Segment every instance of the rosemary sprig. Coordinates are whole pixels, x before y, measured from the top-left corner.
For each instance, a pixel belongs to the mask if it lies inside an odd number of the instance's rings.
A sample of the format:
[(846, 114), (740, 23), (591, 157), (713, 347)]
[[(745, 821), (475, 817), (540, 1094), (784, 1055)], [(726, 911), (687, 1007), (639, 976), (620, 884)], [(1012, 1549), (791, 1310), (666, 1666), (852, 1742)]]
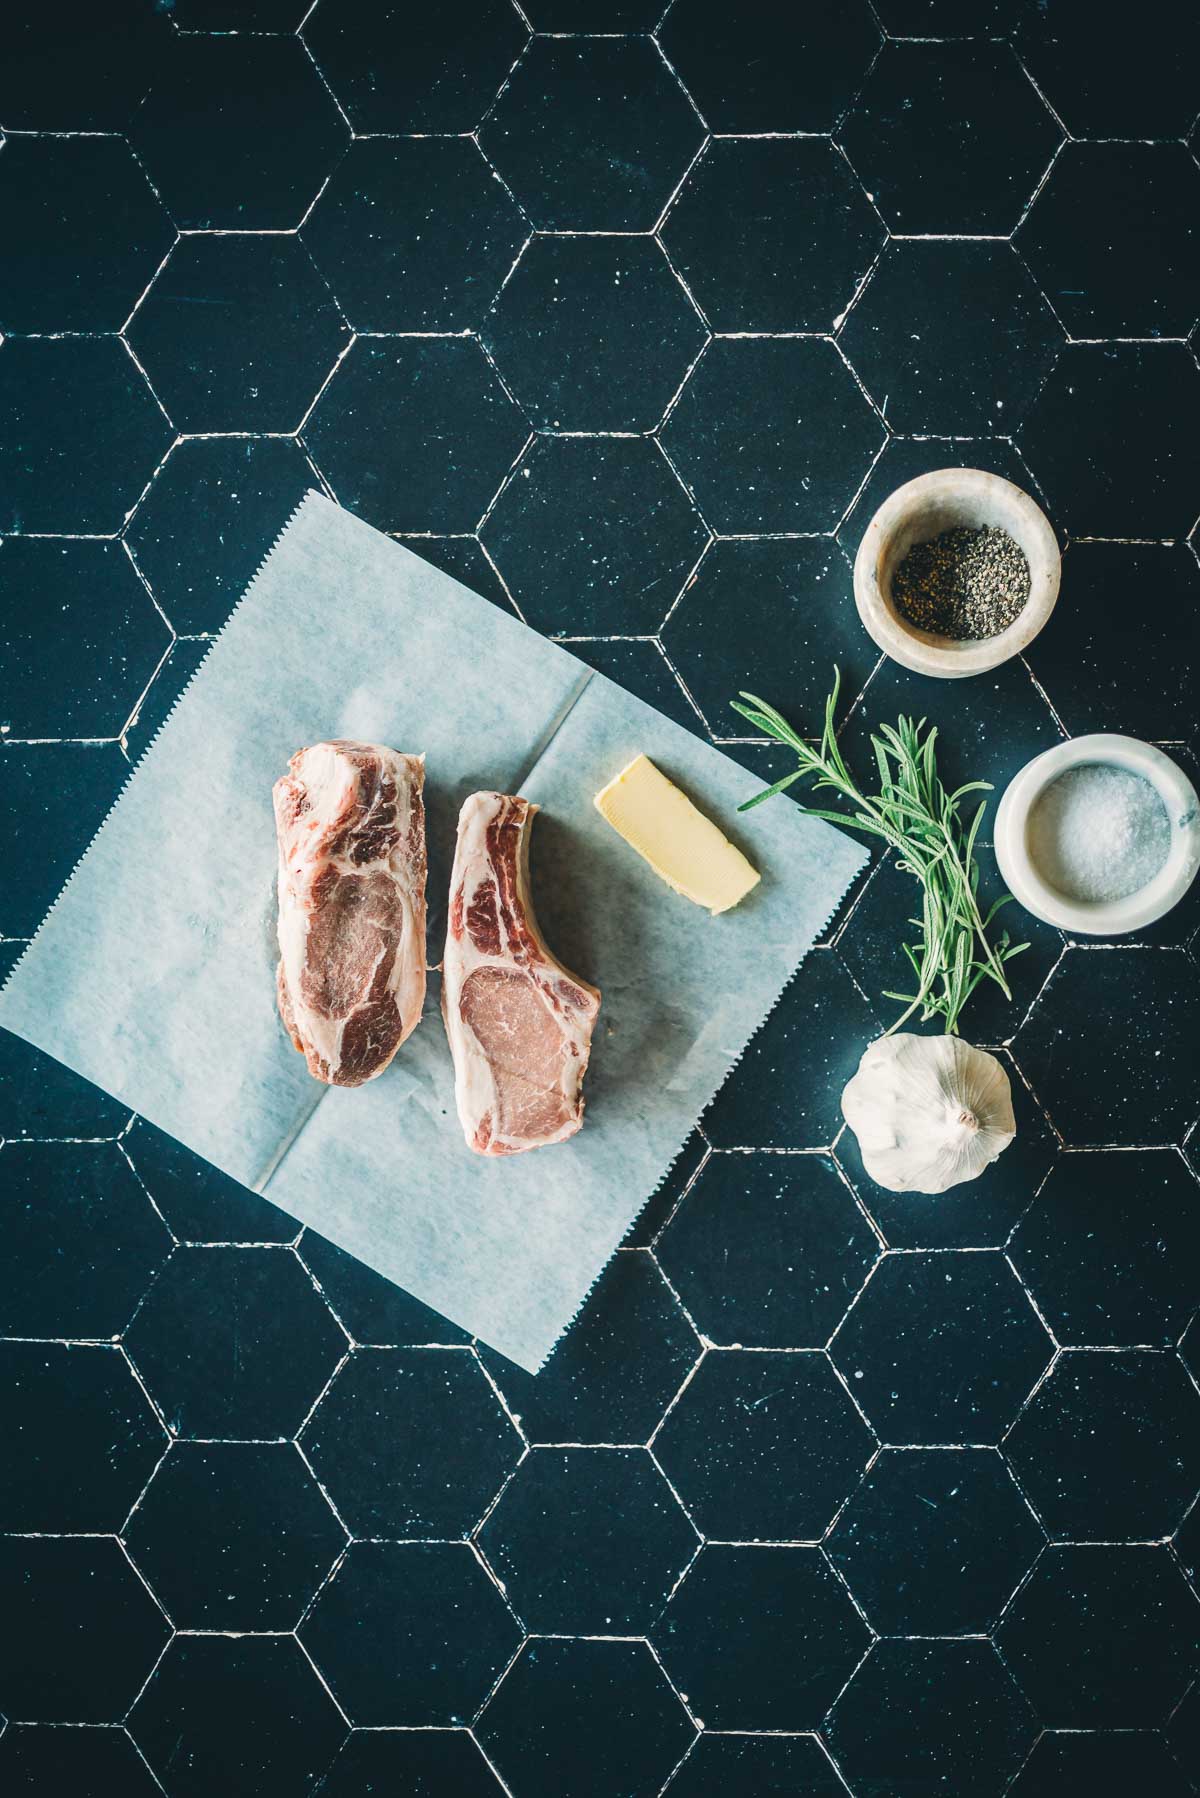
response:
[(922, 1021), (942, 1015), (948, 1035), (956, 1032), (962, 1008), (982, 979), (992, 979), (1011, 1000), (1004, 964), (1029, 946), (1011, 943), (1006, 931), (993, 943), (987, 935), (997, 911), (1012, 897), (1006, 893), (983, 914), (978, 898), (979, 871), (973, 852), (987, 802), (982, 800), (968, 824), (959, 814), (960, 804), (970, 793), (992, 791), (990, 783), (974, 780), (948, 794), (936, 770), (937, 728), (903, 716), (871, 736), (879, 780), (879, 792), (866, 795), (845, 766), (834, 730), (841, 675), (836, 666), (819, 749), (802, 739), (770, 704), (744, 691), (732, 707), (758, 730), (796, 753), (798, 767), (738, 808), (748, 811), (807, 776), (817, 789), (831, 789), (850, 805), (851, 811), (805, 807), (809, 814), (880, 838), (897, 853), (897, 865), (919, 881), (922, 894), (921, 917), (908, 920), (921, 932), (918, 944), (903, 946), (916, 978), (916, 993), (884, 993), (907, 1007), (887, 1033), (897, 1030), (919, 1009)]

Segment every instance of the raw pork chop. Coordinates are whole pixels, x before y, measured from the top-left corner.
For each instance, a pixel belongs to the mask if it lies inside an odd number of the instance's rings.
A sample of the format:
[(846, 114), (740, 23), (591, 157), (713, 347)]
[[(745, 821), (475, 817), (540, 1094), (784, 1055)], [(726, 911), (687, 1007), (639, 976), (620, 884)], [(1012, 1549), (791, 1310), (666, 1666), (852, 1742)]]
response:
[(528, 882), (529, 837), (536, 806), (521, 797), (482, 792), (467, 798), (460, 813), (442, 984), (442, 1009), (455, 1066), (457, 1107), (468, 1145), (481, 1155), (513, 1154), (564, 1140), (580, 1129), (584, 1110), (581, 1089), (600, 1001), (600, 992), (568, 972), (546, 947), (534, 918)]
[(424, 758), (353, 741), (332, 741), (298, 751), (273, 790), (279, 852), (278, 1003), (283, 1022), (314, 1077), (329, 1084), (354, 1087), (380, 1074), (420, 1019), (425, 993), (425, 909), (426, 853), (423, 798)]

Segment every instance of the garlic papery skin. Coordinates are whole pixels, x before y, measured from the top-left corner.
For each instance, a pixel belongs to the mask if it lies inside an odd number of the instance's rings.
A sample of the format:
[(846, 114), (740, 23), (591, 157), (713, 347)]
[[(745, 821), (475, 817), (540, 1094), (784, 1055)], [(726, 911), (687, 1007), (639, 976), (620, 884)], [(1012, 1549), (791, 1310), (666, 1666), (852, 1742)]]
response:
[(1016, 1128), (1008, 1076), (997, 1058), (953, 1036), (926, 1037), (903, 1033), (879, 1038), (865, 1050), (857, 1071), (843, 1090), (841, 1105), (844, 1117), (857, 1138), (865, 1170), (872, 1180), (890, 1191), (936, 1194), (976, 1177), (1014, 1140)]

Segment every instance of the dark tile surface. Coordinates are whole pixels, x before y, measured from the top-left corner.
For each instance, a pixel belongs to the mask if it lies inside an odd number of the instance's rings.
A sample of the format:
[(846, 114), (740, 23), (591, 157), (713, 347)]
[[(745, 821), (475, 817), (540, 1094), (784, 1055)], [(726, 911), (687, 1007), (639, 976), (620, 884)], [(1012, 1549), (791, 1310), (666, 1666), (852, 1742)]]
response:
[(354, 1542), (301, 1625), (301, 1638), (346, 1713), (359, 1726), (401, 1725), (425, 1727), (469, 1722), (521, 1641), (521, 1630), (496, 1587), (465, 1542)]
[[(388, 138), (357, 139), (339, 164), (303, 227), (302, 237), (355, 329), (376, 332), (456, 330), (479, 324), (528, 234), (528, 222), (469, 138)], [(439, 245), (436, 260), (421, 253), (431, 237)]]
[(1024, 1757), (1037, 1731), (1033, 1712), (988, 1642), (880, 1641), (833, 1709), (828, 1726), (831, 1745), (853, 1788), (864, 1791), (953, 1791), (957, 1798), (989, 1798), (1002, 1789)]
[(964, 233), (1006, 234), (1011, 231), (1061, 139), (1061, 132), (1008, 47), (997, 42), (964, 41), (888, 43), (874, 65), (840, 134), (840, 141), (891, 229), (903, 234)]
[(561, 437), (540, 437), (506, 483), (481, 533), (526, 621), (536, 629), (575, 636), (648, 634), (657, 631), (706, 543), (708, 534), (662, 455), (648, 439)]
[(545, 1635), (632, 1634), (645, 1630), (654, 1619), (698, 1546), (697, 1536), (646, 1451), (587, 1448), (568, 1450), (534, 1449), (518, 1469), (480, 1533), (480, 1543), (526, 1629)]
[[(352, 1532), (362, 1537), (465, 1537), (478, 1522), (519, 1457), (521, 1441), (474, 1357), (462, 1349), (358, 1350), (344, 1366), (303, 1431), (303, 1449)], [(376, 1451), (381, 1431), (387, 1434), (393, 1450), (385, 1460)]]
[(217, 432), (237, 427), (276, 432), (294, 431), (351, 335), (301, 242), (289, 235), (219, 234), (183, 237), (129, 327), (129, 338), (175, 424), (186, 432)]
[(1003, 1618), (995, 1638), (1005, 1660), (1048, 1728), (1157, 1727), (1165, 1721), (1186, 1689), (1200, 1644), (1200, 1607), (1164, 1546), (1049, 1546)]
[(237, 1791), (249, 1798), (275, 1798), (281, 1789), (308, 1793), (329, 1764), (346, 1734), (346, 1725), (296, 1641), (288, 1637), (179, 1637), (175, 1639), (139, 1698), (128, 1721), (133, 1738), (174, 1798), (203, 1798), (217, 1790)]
[(1197, 220), (1200, 215), (1200, 168), (1181, 143), (1070, 143), (1065, 146), (1031, 212), (1014, 239), (1073, 338), (1188, 336), (1200, 312), (1200, 261)]
[(653, 1442), (654, 1453), (706, 1538), (729, 1541), (815, 1541), (822, 1537), (837, 1509), (860, 1477), (874, 1449), (875, 1441), (823, 1353), (729, 1351), (710, 1351), (668, 1415)]
[(1012, 1260), (1058, 1340), (1065, 1344), (1099, 1346), (1127, 1343), (1173, 1343), (1200, 1296), (1200, 1189), (1186, 1163), (1173, 1149), (1129, 1152), (1093, 1152), (1061, 1156), (1037, 1199), (1015, 1229), (1009, 1247)]
[(1200, 1395), (1173, 1352), (1137, 1350), (1116, 1352), (1064, 1351), (1005, 1439), (1005, 1452), (1053, 1539), (1073, 1541), (1151, 1541), (1171, 1535), (1200, 1489)]
[(715, 331), (828, 331), (850, 302), (884, 241), (884, 227), (841, 154), (822, 138), (718, 138), (710, 141), (672, 206), (660, 233), (673, 261)]
[(699, 1328), (710, 1341), (754, 1347), (820, 1347), (825, 1344), (879, 1254), (879, 1243), (852, 1192), (827, 1157), (720, 1153), (712, 1154), (656, 1244), (656, 1257)]
[(608, 1798), (616, 1790), (637, 1798), (652, 1798), (693, 1738), (693, 1725), (644, 1642), (631, 1641), (546, 1639), (529, 1641), (479, 1720), (476, 1733), (503, 1777), (520, 1778), (537, 1790), (572, 1794), (574, 1798)]
[[(155, 1474), (122, 1534), (130, 1553), (178, 1628), (193, 1630), (254, 1631), (292, 1629), (347, 1540), (293, 1443), (175, 1443)], [(181, 1539), (187, 1541), (187, 1554), (178, 1552)]]
[(14, 737), (37, 739), (58, 736), (116, 738), (170, 645), (170, 633), (120, 543), (16, 537), (6, 545), (0, 563), (0, 604), (14, 620), (0, 649), (0, 708)]
[(530, 45), (487, 118), (479, 138), (485, 153), (540, 231), (647, 231), (654, 225), (705, 136), (698, 115), (651, 40), (644, 37), (538, 37)]
[(110, 337), (7, 339), (0, 347), (0, 530), (11, 533), (110, 534), (118, 531), (173, 437), (172, 429), (122, 340)]
[(884, 427), (830, 341), (812, 339), (728, 338), (711, 342), (663, 428), (662, 441), (680, 475), (693, 492), (712, 530), (724, 534), (831, 531), (848, 505), (884, 439)]
[(672, 1678), (706, 1728), (762, 1731), (815, 1729), (871, 1640), (866, 1626), (818, 1548), (743, 1546), (705, 1546), (653, 1631), (653, 1639)]
[[(749, 684), (811, 731), (839, 662), (847, 761), (869, 776), (868, 727), (908, 711), (938, 724), (944, 773), (1002, 784), (1063, 731), (1124, 731), (1164, 745), (1196, 779), (1196, 343), (1182, 340), (1195, 315), (1195, 18), (1161, 0), (1128, 17), (1078, 0), (747, 0), (462, 0), (438, 12), (384, 0), (70, 0), (53, 10), (13, 0), (0, 25), (0, 690), (0, 978), (8, 971), (304, 490), (317, 484), (697, 733), (737, 737), (730, 696)], [(642, 1217), (541, 1375), (527, 1376), (12, 1036), (0, 1046), (0, 1441), (0, 1529), (24, 1568), (0, 1614), (1, 1788), (51, 1798), (254, 1798), (690, 1798), (992, 1798), (1177, 1792), (1200, 1761), (1200, 1498), (1193, 1504), (1198, 1347), (1195, 1095), (1199, 892), (1135, 944), (1070, 948), (1010, 907), (1017, 1003), (980, 991), (963, 1016), (972, 1041), (1005, 1042), (1019, 1134), (985, 1177), (939, 1196), (889, 1194), (866, 1177), (838, 1101), (864, 1046), (896, 1013), (880, 996), (911, 894), (888, 867), (856, 884), (709, 1116)], [(1066, 546), (1059, 608), (1022, 668), (938, 686), (878, 662), (854, 611), (848, 567), (872, 512), (901, 481), (946, 465), (990, 468), (1034, 494)], [(782, 750), (734, 742), (748, 791), (789, 771)]]
[(831, 1343), (832, 1358), (884, 1442), (898, 1445), (998, 1442), (1050, 1360), (1052, 1346), (1026, 1294), (999, 1251), (965, 1253), (921, 1252), (891, 1254), (883, 1259)]
[(536, 426), (543, 429), (601, 432), (650, 430), (660, 419), (705, 340), (704, 328), (655, 239), (640, 236), (564, 235), (532, 238), (480, 331), (502, 374)]
[(884, 1449), (838, 1518), (825, 1547), (873, 1626), (885, 1635), (960, 1636), (986, 1634), (1046, 1540), (997, 1452), (991, 1449), (949, 1449)]
[(840, 335), (842, 346), (892, 429), (907, 432), (930, 431), (950, 435), (1006, 434), (1018, 424), (1054, 363), (1062, 342), (1062, 330), (1010, 244), (994, 241), (913, 240), (892, 241)]

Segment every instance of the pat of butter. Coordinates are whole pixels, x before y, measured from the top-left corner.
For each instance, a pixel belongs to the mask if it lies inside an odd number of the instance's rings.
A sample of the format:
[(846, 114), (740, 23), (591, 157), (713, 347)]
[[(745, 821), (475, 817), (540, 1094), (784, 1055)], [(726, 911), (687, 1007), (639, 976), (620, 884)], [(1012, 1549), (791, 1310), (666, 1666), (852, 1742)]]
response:
[(761, 877), (745, 857), (644, 754), (640, 754), (595, 797), (594, 804), (607, 821), (672, 889), (717, 915), (735, 906), (758, 882)]

